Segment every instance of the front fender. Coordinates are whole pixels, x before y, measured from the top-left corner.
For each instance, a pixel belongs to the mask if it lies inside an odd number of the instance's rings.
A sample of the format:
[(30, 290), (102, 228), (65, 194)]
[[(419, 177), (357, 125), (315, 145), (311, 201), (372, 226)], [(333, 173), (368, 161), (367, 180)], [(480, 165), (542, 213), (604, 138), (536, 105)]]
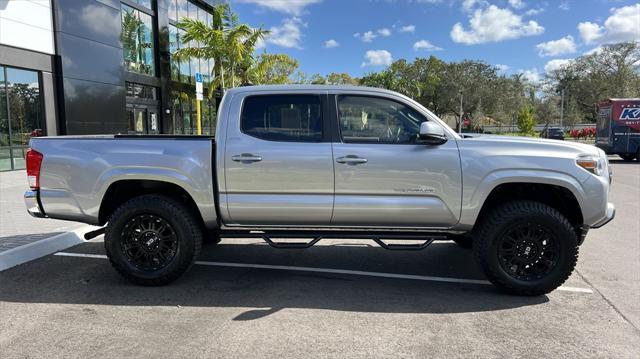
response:
[(565, 188), (571, 192), (579, 203), (581, 212), (585, 205), (587, 195), (580, 181), (571, 175), (561, 172), (551, 170), (539, 169), (505, 169), (503, 170), (496, 170), (488, 174), (476, 184), (469, 183), (464, 185), (463, 194), (463, 202), (461, 214), (461, 219), (456, 229), (465, 230), (471, 229), (475, 223), (479, 215), (483, 205), (493, 190), (497, 187), (503, 184), (514, 183), (529, 183), (553, 185)]

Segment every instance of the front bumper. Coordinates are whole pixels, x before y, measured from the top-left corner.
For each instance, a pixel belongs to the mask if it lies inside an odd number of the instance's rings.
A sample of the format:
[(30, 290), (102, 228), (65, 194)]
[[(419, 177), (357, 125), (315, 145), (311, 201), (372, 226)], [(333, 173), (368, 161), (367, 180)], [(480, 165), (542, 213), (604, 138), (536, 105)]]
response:
[(591, 228), (599, 228), (605, 225), (615, 218), (616, 211), (615, 206), (611, 203), (607, 203), (606, 215), (603, 219), (592, 225), (591, 224)]
[(24, 193), (24, 199), (27, 211), (31, 216), (38, 218), (45, 218), (46, 216), (42, 210), (39, 204), (38, 197), (38, 192), (33, 190), (29, 190)]

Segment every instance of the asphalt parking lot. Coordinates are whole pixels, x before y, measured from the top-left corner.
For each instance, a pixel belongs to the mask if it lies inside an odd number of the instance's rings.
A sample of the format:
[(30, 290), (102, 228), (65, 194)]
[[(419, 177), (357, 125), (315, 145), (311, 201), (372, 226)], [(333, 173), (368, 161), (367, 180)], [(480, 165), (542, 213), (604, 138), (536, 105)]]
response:
[(66, 255), (52, 255), (0, 272), (0, 356), (4, 358), (39, 357), (126, 357), (255, 358), (310, 357), (336, 358), (407, 357), (553, 357), (640, 358), (640, 164), (613, 160), (614, 184), (610, 197), (617, 207), (617, 218), (607, 226), (591, 232), (581, 250), (578, 268), (562, 289), (541, 297), (518, 297), (501, 294), (486, 282), (470, 251), (459, 248), (451, 242), (436, 243), (422, 252), (389, 252), (368, 241), (325, 240), (307, 250), (275, 250), (256, 240), (223, 240), (219, 245), (205, 245), (199, 264), (176, 283), (160, 288), (137, 287), (121, 279), (103, 258), (102, 237), (66, 250)]

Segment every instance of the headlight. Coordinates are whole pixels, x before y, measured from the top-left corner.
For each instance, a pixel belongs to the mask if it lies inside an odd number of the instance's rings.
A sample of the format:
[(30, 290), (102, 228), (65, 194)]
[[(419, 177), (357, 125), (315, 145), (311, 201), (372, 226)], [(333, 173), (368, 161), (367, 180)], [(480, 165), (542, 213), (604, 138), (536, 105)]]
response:
[(596, 175), (602, 175), (604, 172), (606, 159), (596, 155), (592, 154), (581, 154), (576, 159), (576, 164), (586, 170)]

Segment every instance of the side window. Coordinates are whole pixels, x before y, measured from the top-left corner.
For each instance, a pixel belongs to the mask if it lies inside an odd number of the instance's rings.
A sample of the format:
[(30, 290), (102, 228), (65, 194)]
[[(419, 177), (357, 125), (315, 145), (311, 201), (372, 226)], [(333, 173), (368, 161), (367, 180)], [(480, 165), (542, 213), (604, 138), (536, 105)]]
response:
[(322, 124), (321, 101), (320, 96), (310, 95), (262, 95), (247, 97), (244, 102), (241, 118), (241, 128), (242, 132), (251, 136), (265, 140), (278, 141), (317, 142), (322, 141)]
[(371, 143), (404, 144), (415, 143), (418, 139), (420, 124), (427, 119), (411, 108), (395, 101), (375, 97), (357, 96), (339, 96), (338, 101), (338, 111), (342, 138), (345, 143)]

